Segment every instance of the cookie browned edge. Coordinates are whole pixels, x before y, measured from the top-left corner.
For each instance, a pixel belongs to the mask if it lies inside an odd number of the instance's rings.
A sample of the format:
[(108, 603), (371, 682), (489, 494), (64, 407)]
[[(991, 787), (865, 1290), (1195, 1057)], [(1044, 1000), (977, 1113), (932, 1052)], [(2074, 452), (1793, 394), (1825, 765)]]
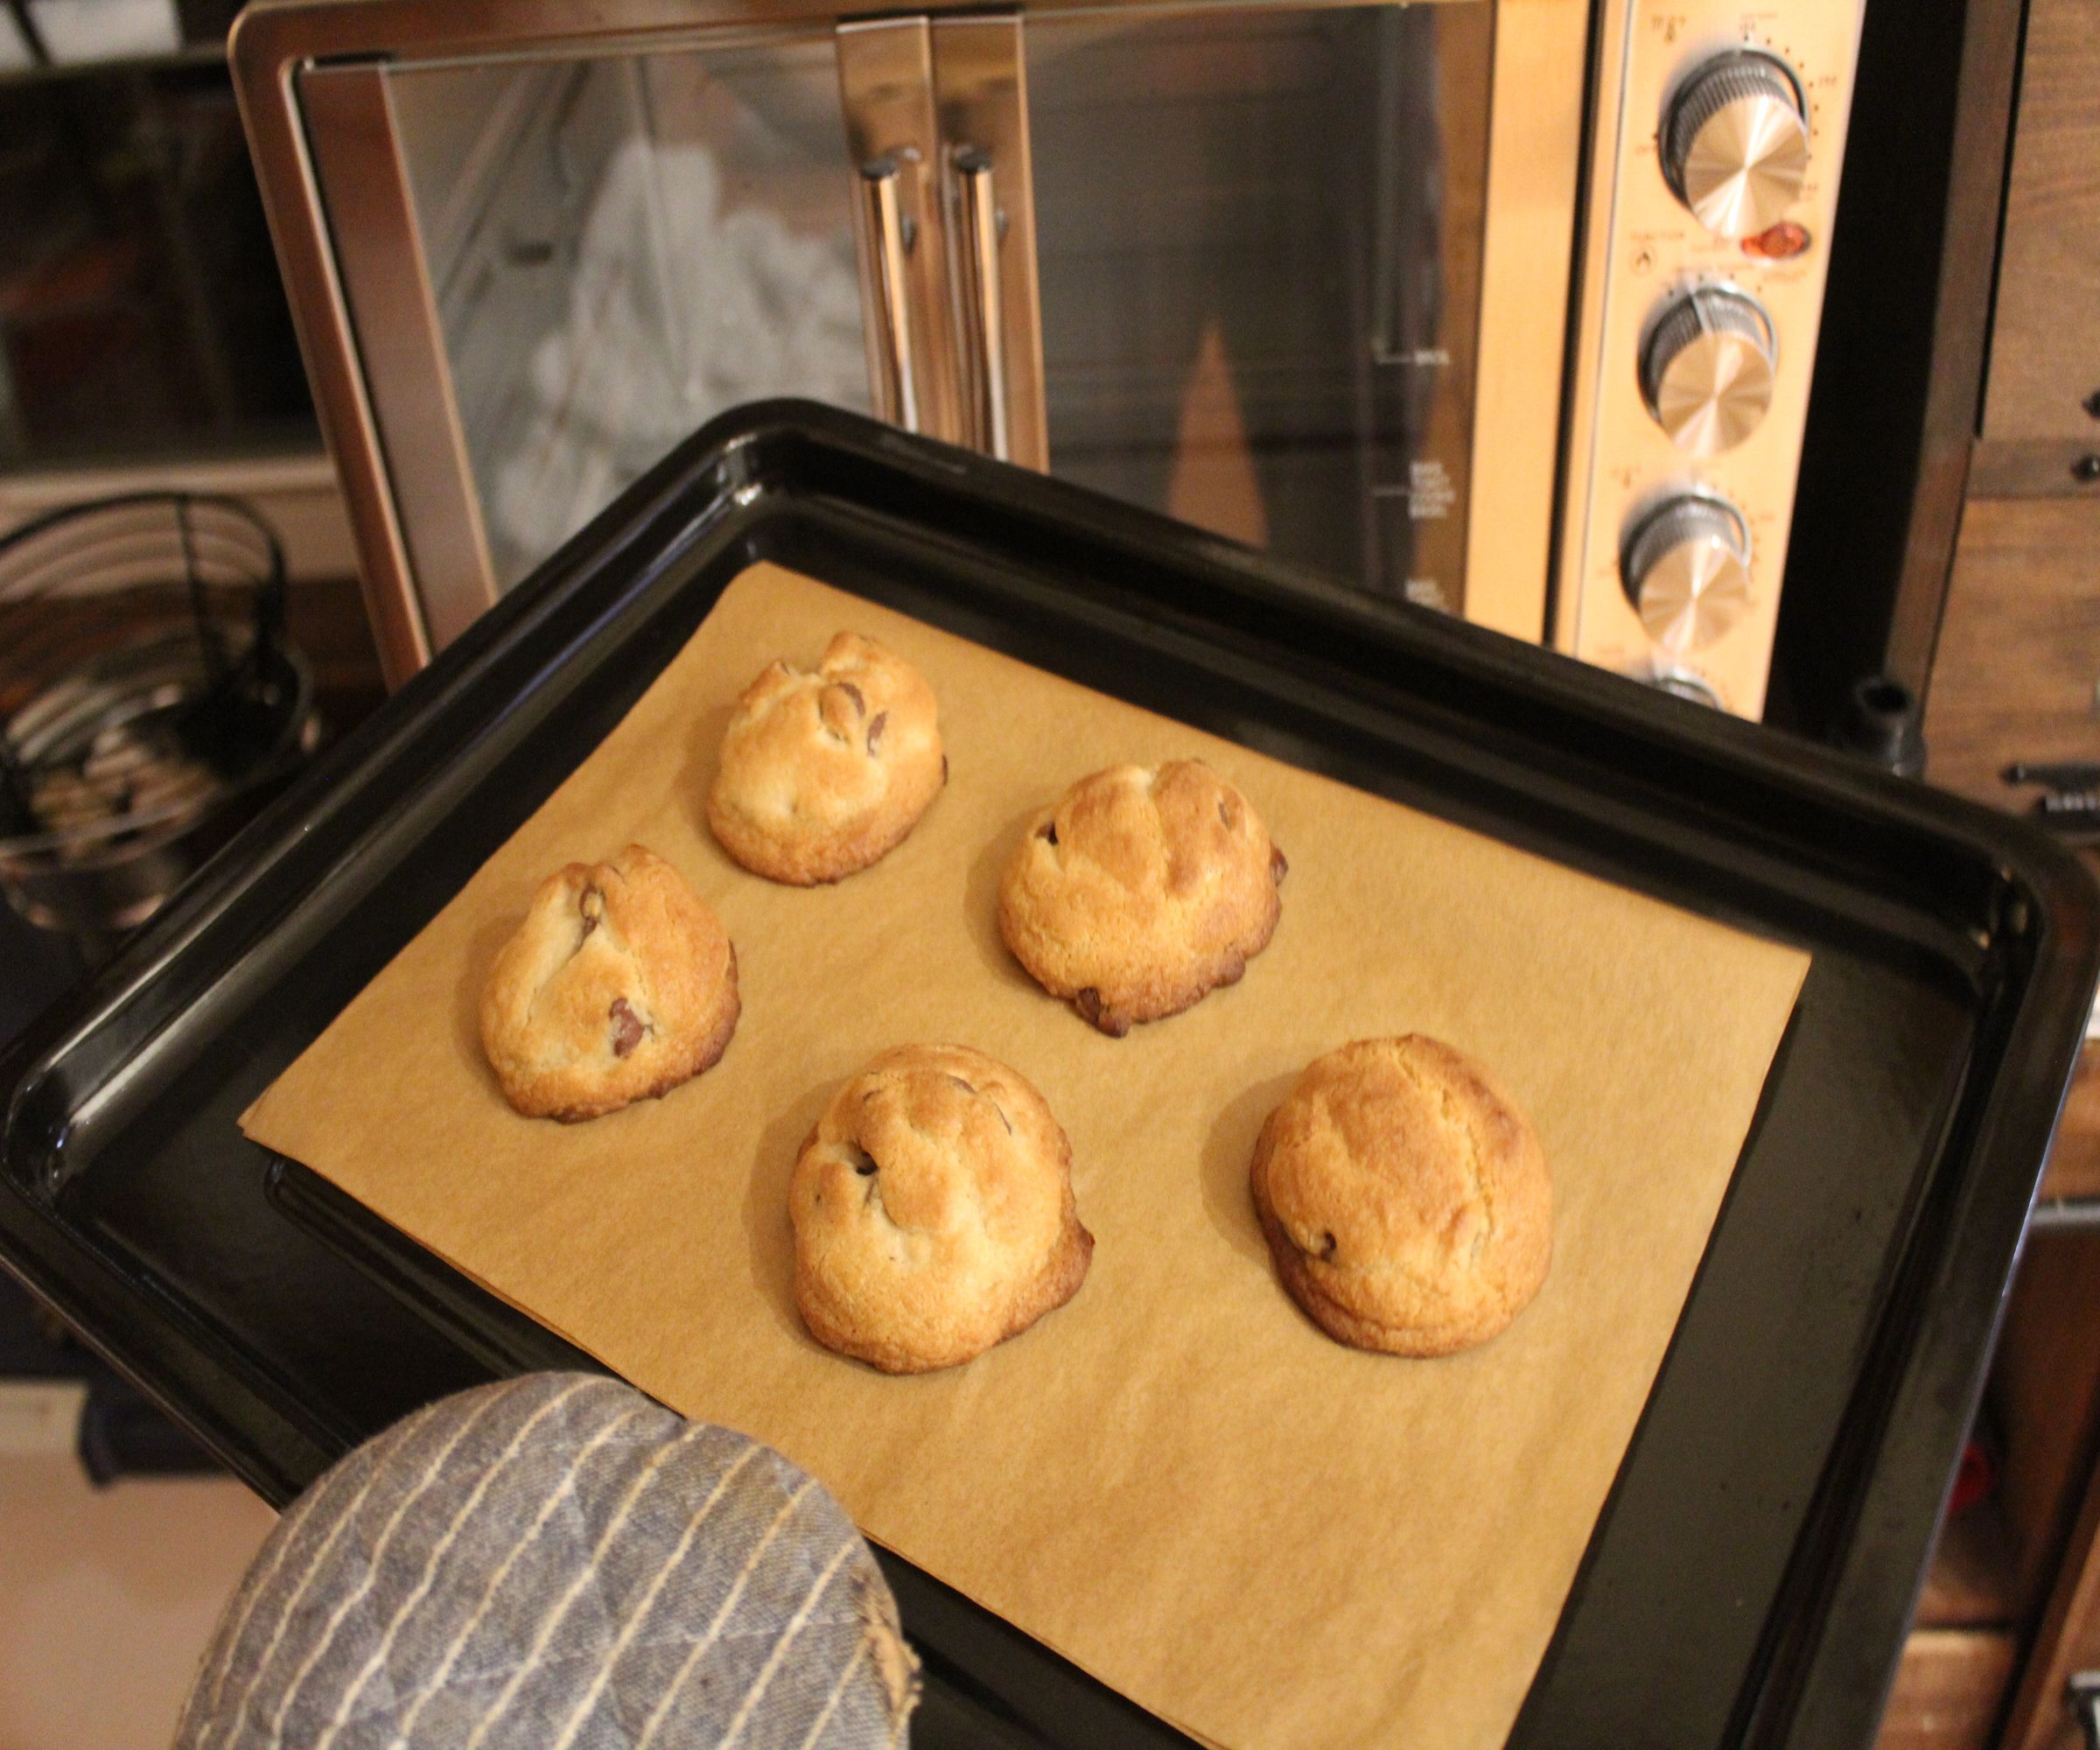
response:
[[(1066, 1179), (1063, 1208), (1064, 1225), (1059, 1245), (1036, 1281), (1034, 1293), (1017, 1307), (1004, 1328), (984, 1346), (954, 1360), (928, 1364), (892, 1346), (861, 1343), (824, 1318), (815, 1306), (799, 1245), (794, 1245), (794, 1298), (810, 1335), (829, 1349), (892, 1375), (939, 1371), (967, 1363), (1021, 1334), (1076, 1296), (1088, 1271), (1096, 1239), (1078, 1217), (1075, 1195), (1069, 1182), (1070, 1144), (1066, 1137), (1058, 1160)], [(797, 1164), (817, 1139), (822, 1122), (812, 1126), (796, 1154)]]
[(529, 1109), (511, 1097), (508, 1084), (504, 1090), (514, 1109), (527, 1116), (550, 1118), (564, 1124), (575, 1124), (599, 1117), (645, 1100), (656, 1099), (713, 1067), (724, 1056), (738, 1024), (741, 1012), (736, 949), (731, 942), (716, 1026), (695, 1046), (689, 1065), (669, 1069), (649, 1087), (632, 1096), (612, 1101), (543, 1109)]
[(774, 857), (763, 836), (745, 834), (740, 816), (717, 806), (711, 789), (706, 804), (709, 830), (734, 862), (750, 872), (781, 884), (805, 887), (836, 884), (878, 863), (906, 839), (946, 788), (948, 778), (948, 757), (943, 752), (940, 781), (915, 809), (879, 811), (860, 833), (834, 848), (832, 856), (806, 855), (785, 858)]
[(1250, 1185), (1257, 1219), (1283, 1284), (1298, 1306), (1330, 1336), (1348, 1346), (1363, 1350), (1423, 1359), (1446, 1356), (1479, 1346), (1508, 1327), (1536, 1297), (1545, 1278), (1544, 1272), (1530, 1293), (1505, 1310), (1486, 1318), (1425, 1333), (1415, 1327), (1384, 1326), (1344, 1308), (1320, 1291), (1301, 1253), (1274, 1214), (1268, 1192), (1267, 1175), (1276, 1111), (1272, 1111), (1258, 1135), (1250, 1169)]
[(1288, 870), (1288, 858), (1270, 842), (1271, 902), (1257, 937), (1218, 956), (1176, 980), (1155, 979), (1141, 986), (1134, 1000), (1117, 1006), (1104, 1006), (1097, 987), (1061, 988), (1032, 961), (1016, 937), (1003, 891), (998, 907), (1002, 936), (1010, 952), (1041, 988), (1055, 998), (1067, 1001), (1082, 1018), (1110, 1038), (1125, 1038), (1132, 1026), (1171, 1017), (1194, 1006), (1213, 990), (1235, 985), (1243, 977), (1249, 962), (1267, 948), (1280, 920), (1280, 885)]

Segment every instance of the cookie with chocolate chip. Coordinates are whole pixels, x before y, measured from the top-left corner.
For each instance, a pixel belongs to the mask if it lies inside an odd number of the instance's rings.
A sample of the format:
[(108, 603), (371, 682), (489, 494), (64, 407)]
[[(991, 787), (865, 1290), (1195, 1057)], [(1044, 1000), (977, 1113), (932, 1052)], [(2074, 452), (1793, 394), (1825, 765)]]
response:
[(742, 695), (725, 734), (707, 809), (710, 829), (729, 854), (744, 867), (775, 881), (804, 886), (838, 880), (877, 862), (906, 837), (942, 788), (948, 774), (934, 692), (915, 668), (873, 640), (844, 631), (832, 639), (814, 669), (773, 662)]
[(522, 1114), (572, 1122), (598, 1116), (640, 1099), (657, 1096), (712, 1066), (724, 1054), (740, 1014), (735, 953), (718, 916), (668, 863), (644, 847), (632, 844), (609, 863), (567, 865), (543, 882), (517, 931), (498, 954), (480, 1001), (480, 1021), (484, 1049), (510, 1104)]
[(1550, 1173), (1534, 1128), (1483, 1068), (1453, 1048), (1425, 1035), (1357, 1041), (1313, 1060), (1264, 1125), (1250, 1166), (1252, 1200), (1284, 1286), (1315, 1323), (1343, 1344), (1412, 1357), (1446, 1354), (1484, 1342), (1505, 1328), (1535, 1297), (1548, 1275), (1553, 1245)]
[(1102, 1031), (1120, 1038), (1132, 1025), (1175, 1014), (1243, 975), (1247, 961), (1267, 946), (1281, 914), (1278, 889), (1288, 864), (1250, 804), (1236, 788), (1200, 760), (1178, 760), (1153, 767), (1119, 765), (1083, 778), (1034, 820), (1004, 872), (998, 919), (1007, 946), (1036, 981)]
[(965, 1046), (910, 1045), (881, 1054), (837, 1094), (802, 1147), (789, 1185), (796, 1301), (808, 1328), (826, 1347), (891, 1373), (928, 1371), (962, 1363), (1021, 1331), (1075, 1295), (1086, 1275), (1094, 1242), (1075, 1212), (1068, 1141), (1040, 1094), (1014, 1070)]

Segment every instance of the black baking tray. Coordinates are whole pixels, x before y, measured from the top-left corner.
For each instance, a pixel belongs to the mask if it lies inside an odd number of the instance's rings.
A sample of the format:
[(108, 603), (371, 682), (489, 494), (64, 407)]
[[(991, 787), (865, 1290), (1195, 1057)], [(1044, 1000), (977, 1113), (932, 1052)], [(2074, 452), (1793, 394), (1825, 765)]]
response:
[[(726, 415), (680, 447), (270, 808), (102, 973), (1, 1058), (0, 1256), (267, 1497), (282, 1503), (347, 1447), (434, 1394), (518, 1368), (588, 1363), (316, 1179), (242, 1138), (236, 1117), (615, 724), (746, 564), (768, 557), (1080, 682), (1684, 906), (1811, 949), (1812, 965), (1678, 1330), (1511, 1741), (1521, 1746), (1862, 1746), (1871, 1739), (1969, 1417), (2100, 966), (2100, 899), (2073, 858), (2030, 828), (1822, 751), (1430, 612), (1384, 604), (1136, 509), (827, 409), (774, 402)], [(889, 1564), (930, 1676), (922, 1745), (1186, 1741), (941, 1585)]]

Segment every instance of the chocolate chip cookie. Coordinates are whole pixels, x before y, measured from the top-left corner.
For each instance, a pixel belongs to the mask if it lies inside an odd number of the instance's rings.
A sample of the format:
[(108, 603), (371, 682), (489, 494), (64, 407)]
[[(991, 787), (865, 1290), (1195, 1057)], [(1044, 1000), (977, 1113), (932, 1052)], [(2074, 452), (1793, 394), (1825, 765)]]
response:
[(1191, 1006), (1214, 988), (1238, 981), (1249, 959), (1267, 946), (1281, 914), (1278, 888), (1288, 865), (1252, 807), (1236, 788), (1200, 761), (1180, 760), (1152, 767), (1117, 766), (1082, 779), (1033, 821), (1003, 874), (998, 915), (1005, 943), (1033, 977), (1102, 1032), (1120, 1038), (1131, 1025), (1170, 1016)]
[(805, 886), (837, 880), (874, 864), (905, 838), (942, 788), (948, 774), (934, 692), (914, 668), (873, 640), (842, 632), (831, 640), (815, 669), (797, 668), (780, 660), (769, 666), (742, 695), (727, 731), (708, 802), (709, 824), (726, 851), (746, 869), (782, 883)]
[(518, 931), (500, 951), (482, 995), (479, 1020), (485, 1050), (510, 1104), (522, 1114), (573, 1122), (598, 1116), (640, 1099), (656, 1096), (712, 1066), (725, 1050), (740, 1015), (735, 953), (718, 916), (668, 862), (640, 845), (630, 845), (608, 864), (567, 865), (543, 882)]
[(795, 1251), (794, 1296), (808, 1330), (827, 1347), (892, 1373), (928, 1371), (962, 1363), (1021, 1331), (1075, 1295), (1088, 1270), (1094, 1240), (1078, 1219), (1071, 1181), (1069, 1142), (1040, 1093), (1015, 1071), (966, 1046), (911, 1045), (886, 1051), (840, 1091), (802, 1147), (789, 1186)]
[(1411, 1356), (1444, 1355), (1483, 1342), (1505, 1328), (1535, 1297), (1548, 1274), (1552, 1248), (1551, 1185), (1548, 1166), (1533, 1127), (1483, 1070), (1456, 1050), (1424, 1035), (1354, 1042), (1313, 1060), (1264, 1125), (1250, 1174), (1255, 1207), (1284, 1287), (1328, 1334), (1357, 1348)]

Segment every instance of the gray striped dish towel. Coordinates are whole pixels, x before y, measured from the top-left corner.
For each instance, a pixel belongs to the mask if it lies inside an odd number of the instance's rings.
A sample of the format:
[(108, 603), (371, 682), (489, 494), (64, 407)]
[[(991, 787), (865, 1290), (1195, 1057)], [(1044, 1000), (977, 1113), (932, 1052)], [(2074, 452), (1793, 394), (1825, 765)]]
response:
[(727, 1429), (685, 1421), (626, 1385), (603, 1376), (547, 1373), (480, 1388), (430, 1405), (341, 1460), (284, 1513), (227, 1611), (184, 1707), (177, 1750), (380, 1750), (380, 1746), (555, 1750), (850, 1750), (902, 1744), (917, 1691), (916, 1664), (899, 1630), (894, 1602), (866, 1544), (822, 1487), (776, 1452)]

